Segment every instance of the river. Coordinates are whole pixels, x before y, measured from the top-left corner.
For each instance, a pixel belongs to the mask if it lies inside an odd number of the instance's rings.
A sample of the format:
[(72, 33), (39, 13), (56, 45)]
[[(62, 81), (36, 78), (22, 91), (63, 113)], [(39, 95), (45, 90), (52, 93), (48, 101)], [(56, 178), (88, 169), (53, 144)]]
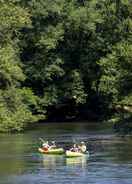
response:
[[(37, 126), (35, 130), (31, 130), (24, 133), (18, 134), (0, 134), (0, 184), (59, 184), (104, 184), (132, 184), (132, 137), (130, 136), (125, 138), (117, 135), (110, 129), (98, 123), (49, 123), (45, 124)], [(71, 146), (71, 143), (74, 142), (85, 141), (87, 145), (90, 155), (83, 158), (66, 158), (62, 155), (63, 156), (42, 155), (38, 152), (38, 148), (40, 144), (39, 137), (41, 137), (46, 140), (56, 140), (57, 144), (62, 145), (65, 149)]]

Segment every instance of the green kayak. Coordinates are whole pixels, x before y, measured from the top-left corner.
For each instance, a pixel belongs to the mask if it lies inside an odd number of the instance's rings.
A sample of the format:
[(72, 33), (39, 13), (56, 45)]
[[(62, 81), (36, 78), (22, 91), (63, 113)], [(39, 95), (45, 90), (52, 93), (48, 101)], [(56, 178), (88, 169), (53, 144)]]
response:
[(66, 154), (66, 157), (81, 157), (85, 155), (86, 155), (86, 154), (79, 152), (75, 152), (67, 150), (65, 154)]
[(64, 149), (62, 148), (56, 148), (52, 149), (44, 150), (41, 148), (39, 148), (38, 151), (44, 154), (57, 154), (55, 155), (63, 154), (64, 153)]

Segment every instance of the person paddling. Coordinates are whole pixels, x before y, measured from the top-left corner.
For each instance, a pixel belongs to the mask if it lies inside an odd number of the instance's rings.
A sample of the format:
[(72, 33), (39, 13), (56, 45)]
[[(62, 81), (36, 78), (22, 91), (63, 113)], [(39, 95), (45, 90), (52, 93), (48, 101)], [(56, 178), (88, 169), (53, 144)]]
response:
[(50, 147), (48, 141), (47, 141), (43, 143), (42, 146), (44, 151), (48, 151), (49, 147)]
[(78, 147), (75, 143), (72, 148), (71, 147), (70, 151), (77, 152), (79, 151)]
[(55, 141), (50, 142), (53, 144), (48, 148), (51, 149), (55, 149), (57, 147)]
[(83, 153), (85, 153), (87, 150), (87, 148), (84, 142), (81, 142), (81, 145), (79, 147), (79, 151)]

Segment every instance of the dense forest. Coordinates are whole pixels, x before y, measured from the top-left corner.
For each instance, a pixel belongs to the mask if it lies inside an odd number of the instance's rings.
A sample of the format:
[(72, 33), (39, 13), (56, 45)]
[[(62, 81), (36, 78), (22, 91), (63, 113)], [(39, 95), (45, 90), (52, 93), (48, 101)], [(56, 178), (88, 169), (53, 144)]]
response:
[(117, 130), (122, 131), (122, 130), (129, 131), (132, 127), (132, 0), (0, 0), (0, 131), (21, 131), (32, 123), (45, 120), (50, 121), (59, 121), (76, 119), (77, 120), (83, 120), (104, 121), (111, 122)]

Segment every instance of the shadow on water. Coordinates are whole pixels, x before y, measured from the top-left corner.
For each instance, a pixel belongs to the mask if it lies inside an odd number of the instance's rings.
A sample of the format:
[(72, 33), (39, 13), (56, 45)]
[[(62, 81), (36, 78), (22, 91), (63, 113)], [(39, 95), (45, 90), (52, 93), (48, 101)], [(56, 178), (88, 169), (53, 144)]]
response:
[[(1, 134), (0, 137), (0, 184), (25, 184), (26, 181), (29, 184), (53, 183), (56, 184), (59, 182), (65, 184), (70, 183), (70, 184), (74, 183), (81, 184), (79, 183), (100, 184), (132, 184), (132, 138), (131, 136), (124, 138), (118, 136), (113, 133), (111, 129), (103, 125), (90, 123), (89, 124), (83, 123), (78, 124), (72, 123), (62, 123), (61, 126), (59, 122), (55, 124), (48, 124), (42, 125), (34, 130), (29, 131), (24, 134), (16, 134), (12, 135), (8, 134)], [(42, 137), (46, 140), (56, 140), (57, 144), (67, 149), (72, 146), (73, 141), (77, 143), (83, 140), (86, 142), (90, 153), (90, 157), (67, 158), (63, 155), (58, 156), (52, 155), (43, 155), (38, 153), (39, 141), (39, 137)]]

